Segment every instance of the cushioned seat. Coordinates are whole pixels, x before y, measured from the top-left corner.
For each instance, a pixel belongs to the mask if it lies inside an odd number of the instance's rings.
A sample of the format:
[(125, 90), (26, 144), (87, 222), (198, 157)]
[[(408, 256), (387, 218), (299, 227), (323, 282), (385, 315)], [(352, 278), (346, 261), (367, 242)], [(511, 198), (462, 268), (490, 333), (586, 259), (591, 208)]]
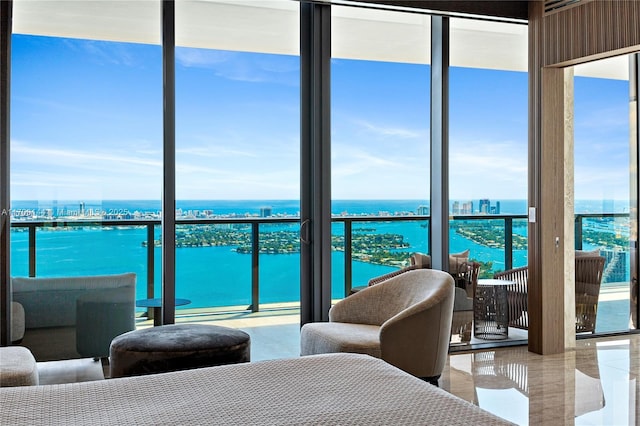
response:
[(454, 282), (451, 275), (442, 271), (426, 269), (418, 269), (405, 272), (368, 287), (336, 303), (329, 311), (329, 322), (306, 323), (301, 330), (301, 356), (337, 352), (350, 352), (366, 354), (379, 358), (415, 376), (426, 379), (435, 384), (442, 372), (447, 358), (451, 331), (454, 297)]
[(0, 347), (0, 387), (38, 385), (39, 379), (35, 358), (27, 348), (19, 346), (10, 346), (6, 347)]
[(305, 327), (305, 338), (306, 346), (303, 350), (303, 355), (310, 354), (333, 353), (340, 352), (357, 353), (370, 355), (378, 358), (382, 357), (379, 339), (380, 327), (376, 325), (362, 324), (354, 324), (336, 322), (322, 323), (322, 327)]
[(119, 377), (141, 375), (244, 362), (250, 361), (250, 335), (240, 330), (219, 326), (199, 324), (173, 324), (132, 331), (121, 335), (113, 339), (110, 348), (110, 371), (111, 377)]

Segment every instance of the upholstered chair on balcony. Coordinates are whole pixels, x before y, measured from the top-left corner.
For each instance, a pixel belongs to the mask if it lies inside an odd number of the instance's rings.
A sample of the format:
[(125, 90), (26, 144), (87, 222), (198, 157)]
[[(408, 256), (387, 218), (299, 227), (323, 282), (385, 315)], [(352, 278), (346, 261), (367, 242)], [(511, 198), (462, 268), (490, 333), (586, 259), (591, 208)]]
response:
[(374, 285), (384, 281), (388, 279), (409, 271), (419, 269), (429, 269), (431, 264), (430, 263), (430, 259), (428, 255), (424, 255), (419, 253), (415, 253), (409, 259), (410, 263), (409, 265), (382, 275), (377, 276), (372, 278), (368, 281), (366, 286), (359, 286), (353, 287), (350, 294), (355, 293), (368, 286)]
[(364, 289), (336, 303), (329, 312), (329, 322), (309, 323), (301, 328), (301, 355), (338, 352), (364, 353), (380, 358), (411, 374), (436, 384), (445, 364), (449, 347), (454, 297), (454, 281), (450, 274), (438, 270), (420, 269), (406, 272)]

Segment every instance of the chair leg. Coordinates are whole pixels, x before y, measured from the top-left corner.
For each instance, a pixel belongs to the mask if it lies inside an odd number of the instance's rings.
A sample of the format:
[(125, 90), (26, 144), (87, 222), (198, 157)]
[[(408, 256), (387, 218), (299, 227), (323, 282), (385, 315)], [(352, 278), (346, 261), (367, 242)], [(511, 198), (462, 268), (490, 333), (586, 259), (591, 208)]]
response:
[(421, 379), (437, 387), (439, 387), (439, 385), (438, 381), (441, 376), (442, 375), (436, 375), (438, 376), (426, 377), (421, 377)]

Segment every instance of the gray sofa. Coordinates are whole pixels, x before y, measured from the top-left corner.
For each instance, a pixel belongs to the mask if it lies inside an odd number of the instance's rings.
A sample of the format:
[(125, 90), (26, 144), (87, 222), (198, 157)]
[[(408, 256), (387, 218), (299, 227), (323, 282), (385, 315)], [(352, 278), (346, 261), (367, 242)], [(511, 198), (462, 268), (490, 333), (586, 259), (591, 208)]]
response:
[[(13, 301), (19, 303), (24, 310), (24, 336), (20, 344), (30, 349), (38, 361), (54, 360), (85, 357), (99, 358), (108, 356), (110, 342), (116, 335), (135, 329), (135, 298), (136, 276), (133, 272), (115, 275), (46, 278), (27, 278), (17, 277), (12, 279)], [(13, 321), (20, 321), (19, 317)]]

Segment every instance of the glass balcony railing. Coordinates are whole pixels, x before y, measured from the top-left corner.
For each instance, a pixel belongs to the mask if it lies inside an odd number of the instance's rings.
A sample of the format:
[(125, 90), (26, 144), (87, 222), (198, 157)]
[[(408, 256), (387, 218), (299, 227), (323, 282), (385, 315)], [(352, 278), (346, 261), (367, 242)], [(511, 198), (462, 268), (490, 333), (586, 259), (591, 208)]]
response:
[[(178, 219), (176, 230), (176, 297), (191, 299), (192, 303), (177, 309), (204, 310), (211, 308), (259, 311), (261, 304), (284, 303), (299, 304), (299, 217), (252, 217), (237, 218)], [(12, 223), (12, 276), (67, 276), (133, 272), (137, 273), (137, 299), (159, 297), (161, 276), (161, 223), (159, 219), (125, 220), (16, 221)], [(413, 252), (429, 252), (429, 216), (334, 216), (333, 221), (333, 295), (335, 299), (343, 298), (353, 286), (365, 284), (369, 278), (389, 272), (402, 266)], [(527, 264), (527, 220), (525, 215), (463, 215), (450, 217), (450, 252), (470, 249), (470, 258), (481, 263), (481, 276), (490, 277), (496, 272)], [(625, 286), (628, 300), (629, 264), (628, 214), (576, 214), (576, 248), (587, 250), (597, 248), (606, 259), (603, 289)]]

